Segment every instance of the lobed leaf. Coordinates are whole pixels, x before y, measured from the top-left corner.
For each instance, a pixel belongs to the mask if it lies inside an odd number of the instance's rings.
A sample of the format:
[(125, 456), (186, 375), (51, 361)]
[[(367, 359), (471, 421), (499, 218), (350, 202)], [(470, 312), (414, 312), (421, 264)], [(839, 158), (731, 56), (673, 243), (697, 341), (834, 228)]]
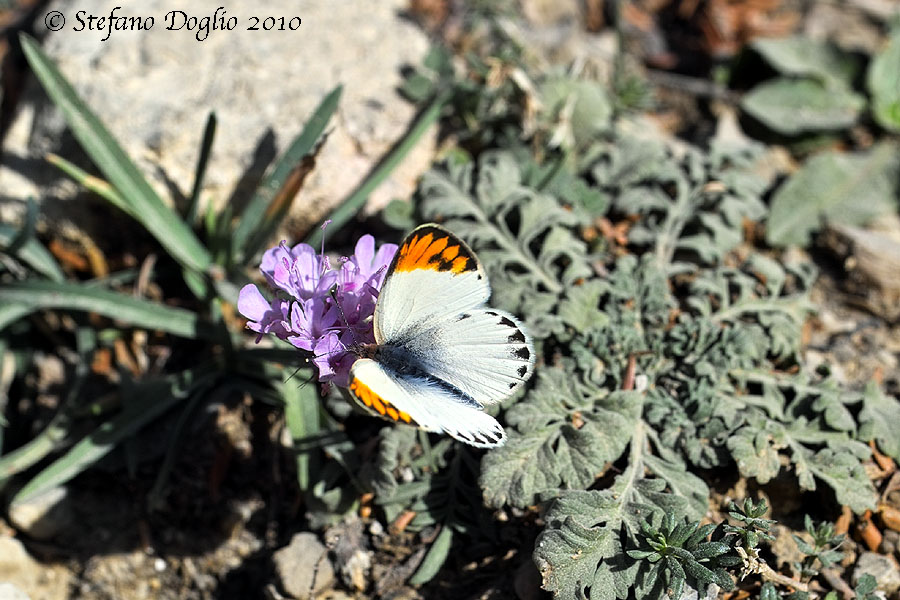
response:
[(850, 225), (862, 225), (877, 216), (895, 210), (897, 206), (896, 194), (900, 153), (895, 145), (885, 143), (877, 146), (868, 152), (856, 155), (836, 152), (829, 152), (811, 158), (803, 166), (778, 188), (772, 199), (771, 211), (768, 217), (766, 238), (768, 243), (779, 246), (794, 244), (804, 246), (809, 243), (810, 234), (818, 230), (824, 220)]

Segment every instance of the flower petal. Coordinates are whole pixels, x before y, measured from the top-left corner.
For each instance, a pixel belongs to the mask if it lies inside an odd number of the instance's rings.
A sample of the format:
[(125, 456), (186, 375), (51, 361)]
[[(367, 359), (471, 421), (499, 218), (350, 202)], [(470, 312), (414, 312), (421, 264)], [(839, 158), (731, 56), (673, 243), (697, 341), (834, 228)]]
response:
[(243, 316), (252, 321), (260, 322), (264, 319), (266, 314), (271, 308), (271, 303), (265, 298), (254, 284), (247, 284), (240, 290), (237, 305), (239, 311)]

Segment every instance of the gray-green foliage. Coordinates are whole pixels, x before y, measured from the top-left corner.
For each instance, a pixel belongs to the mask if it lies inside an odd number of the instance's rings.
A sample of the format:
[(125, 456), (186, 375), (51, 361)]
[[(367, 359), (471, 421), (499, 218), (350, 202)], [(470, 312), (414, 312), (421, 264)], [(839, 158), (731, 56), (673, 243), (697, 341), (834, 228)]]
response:
[(872, 113), (876, 121), (885, 128), (893, 132), (900, 132), (900, 25), (894, 29), (887, 44), (873, 59), (867, 73), (867, 86), (872, 98)]
[[(764, 181), (752, 171), (759, 152), (754, 148), (673, 151), (656, 142), (620, 133), (594, 145), (581, 157), (579, 172), (538, 167), (519, 151), (488, 151), (476, 162), (459, 160), (427, 173), (421, 182), (419, 209), (424, 220), (439, 220), (472, 244), (487, 267), (493, 287), (493, 303), (524, 317), (542, 357), (527, 393), (506, 403), (507, 444), (484, 455), (479, 480), (484, 500), (490, 507), (546, 505), (545, 528), (538, 538), (534, 555), (547, 589), (564, 598), (652, 598), (657, 581), (639, 560), (629, 557), (642, 523), (668, 513), (681, 520), (697, 521), (706, 513), (709, 491), (696, 470), (736, 464), (743, 475), (765, 482), (784, 469), (802, 489), (830, 486), (839, 501), (859, 511), (872, 507), (876, 495), (861, 466), (870, 453), (863, 440), (884, 438), (877, 416), (897, 411), (896, 401), (871, 391), (864, 396), (798, 369), (800, 327), (811, 309), (808, 294), (815, 272), (808, 264), (784, 264), (744, 244), (744, 224), (765, 218)], [(399, 449), (390, 447), (382, 456), (380, 478), (394, 504), (406, 488), (432, 523), (443, 501), (423, 479), (397, 485)], [(588, 245), (581, 231), (600, 216), (631, 219), (630, 253), (617, 252), (602, 238)], [(630, 360), (635, 363), (637, 378), (626, 374)], [(889, 441), (882, 450), (897, 453)], [(458, 493), (448, 501), (459, 505)]]
[(897, 204), (898, 174), (900, 170), (900, 150), (896, 144), (882, 143), (863, 153), (826, 152), (811, 158), (778, 189), (773, 196), (768, 221), (767, 240), (770, 244), (781, 246), (791, 244), (806, 245), (809, 241), (811, 233), (818, 231), (824, 222), (848, 225), (863, 225), (878, 216), (896, 210)]
[(864, 97), (852, 89), (853, 80), (859, 69), (859, 60), (831, 44), (797, 36), (777, 39), (758, 39), (750, 45), (780, 76), (757, 85), (743, 99), (741, 105), (745, 111), (774, 131), (787, 136), (810, 132), (845, 129), (855, 123), (866, 102)]

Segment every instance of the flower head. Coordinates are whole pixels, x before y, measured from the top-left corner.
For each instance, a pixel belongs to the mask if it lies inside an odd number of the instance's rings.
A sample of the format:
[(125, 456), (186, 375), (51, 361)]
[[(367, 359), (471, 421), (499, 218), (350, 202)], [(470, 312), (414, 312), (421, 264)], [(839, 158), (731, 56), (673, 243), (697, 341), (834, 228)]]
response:
[(358, 344), (375, 342), (371, 320), (386, 271), (397, 249), (396, 244), (383, 244), (376, 253), (374, 237), (365, 234), (357, 242), (353, 257), (341, 257), (338, 268), (333, 268), (324, 253), (318, 254), (310, 245), (298, 244), (290, 249), (284, 242), (264, 253), (260, 268), (269, 285), (277, 295), (268, 301), (254, 284), (244, 285), (239, 294), (238, 309), (248, 320), (247, 327), (258, 333), (257, 342), (266, 334), (272, 334), (311, 354), (319, 373), (319, 380), (343, 386), (348, 385), (349, 371), (355, 357), (349, 349)]

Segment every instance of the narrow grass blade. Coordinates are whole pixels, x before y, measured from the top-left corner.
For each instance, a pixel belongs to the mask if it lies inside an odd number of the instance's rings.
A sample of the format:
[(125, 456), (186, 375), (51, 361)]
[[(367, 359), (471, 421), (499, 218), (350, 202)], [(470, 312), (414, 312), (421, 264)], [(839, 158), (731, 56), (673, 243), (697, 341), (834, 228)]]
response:
[(12, 238), (6, 244), (5, 251), (11, 255), (15, 255), (24, 243), (29, 239), (33, 239), (36, 225), (38, 212), (36, 204), (32, 197), (28, 197), (26, 204), (26, 213), (22, 225)]
[[(444, 91), (433, 98), (431, 102), (421, 111), (407, 132), (369, 174), (366, 178), (331, 214), (328, 218), (331, 222), (328, 233), (335, 233), (359, 212), (374, 189), (384, 181), (415, 145), (429, 128), (437, 121), (444, 106), (450, 98), (450, 91)], [(323, 232), (322, 227), (316, 227), (304, 241), (316, 248), (321, 243)]]
[(247, 246), (248, 243), (264, 222), (266, 211), (278, 192), (283, 186), (288, 177), (304, 156), (310, 152), (325, 129), (331, 117), (337, 108), (342, 91), (342, 86), (338, 86), (324, 98), (308, 121), (300, 134), (291, 144), (288, 149), (262, 183), (243, 213), (233, 236), (236, 260), (235, 264), (244, 264), (251, 259), (253, 254)]
[(452, 528), (444, 525), (437, 537), (429, 549), (424, 559), (415, 573), (409, 580), (410, 585), (418, 585), (426, 583), (432, 579), (439, 571), (445, 562), (451, 548), (453, 536), (453, 532)]
[(194, 182), (185, 219), (188, 224), (193, 224), (196, 219), (199, 202), (199, 198), (211, 151), (217, 124), (217, 120), (215, 112), (211, 112), (208, 117), (205, 127), (201, 145), (200, 153), (195, 172)]
[(314, 170), (317, 157), (325, 140), (323, 136), (322, 142), (306, 155), (301, 160), (289, 174), (282, 187), (274, 197), (268, 207), (261, 223), (245, 246), (244, 256), (253, 257), (268, 241), (288, 212), (294, 200), (302, 187), (307, 176)]
[(49, 163), (57, 167), (77, 183), (88, 190), (100, 196), (133, 218), (138, 218), (132, 212), (133, 206), (129, 203), (106, 181), (94, 176), (67, 160), (53, 153), (49, 153), (44, 157)]
[(20, 40), (25, 55), (34, 73), (43, 86), (48, 95), (61, 110), (73, 134), (96, 165), (130, 208), (127, 212), (142, 224), (179, 263), (194, 270), (203, 271), (208, 267), (211, 261), (208, 253), (190, 229), (175, 212), (164, 204), (106, 128), (81, 99), (33, 38), (21, 33)]
[(26, 303), (11, 303), (3, 302), (3, 305), (0, 305), (0, 330), (33, 312), (35, 309)]
[(54, 281), (60, 282), (64, 280), (64, 274), (52, 255), (37, 239), (30, 237), (18, 243), (18, 248), (13, 251), (11, 247), (20, 232), (10, 226), (0, 224), (0, 253), (6, 253), (17, 258), (39, 273)]
[(0, 459), (0, 488), (9, 477), (30, 467), (44, 458), (57, 447), (60, 441), (64, 439), (68, 430), (65, 424), (65, 419), (58, 415), (37, 435), (24, 445), (8, 453)]
[(310, 489), (311, 473), (315, 473), (318, 469), (319, 454), (315, 451), (315, 447), (303, 442), (318, 435), (321, 428), (319, 416), (319, 402), (317, 385), (312, 381), (313, 373), (311, 369), (301, 369), (293, 378), (280, 384), (281, 391), (284, 401), (285, 420), (294, 444), (298, 482), (300, 489), (305, 492)]
[(212, 384), (217, 374), (213, 368), (207, 366), (193, 369), (158, 379), (139, 382), (129, 391), (130, 401), (122, 412), (104, 423), (76, 444), (67, 452), (36, 475), (13, 497), (12, 503), (23, 502), (70, 480), (102, 458), (120, 442), (163, 414), (173, 406)]
[[(43, 309), (60, 309), (93, 312), (142, 328), (158, 330), (193, 339), (217, 340), (219, 336), (219, 330), (209, 323), (201, 320), (196, 314), (184, 309), (166, 306), (112, 291), (67, 282), (25, 281), (0, 285), (0, 305), (12, 304), (26, 308), (29, 313)], [(0, 320), (0, 330), (13, 320), (22, 316), (21, 311), (11, 310), (6, 314), (0, 313), (7, 321)]]

